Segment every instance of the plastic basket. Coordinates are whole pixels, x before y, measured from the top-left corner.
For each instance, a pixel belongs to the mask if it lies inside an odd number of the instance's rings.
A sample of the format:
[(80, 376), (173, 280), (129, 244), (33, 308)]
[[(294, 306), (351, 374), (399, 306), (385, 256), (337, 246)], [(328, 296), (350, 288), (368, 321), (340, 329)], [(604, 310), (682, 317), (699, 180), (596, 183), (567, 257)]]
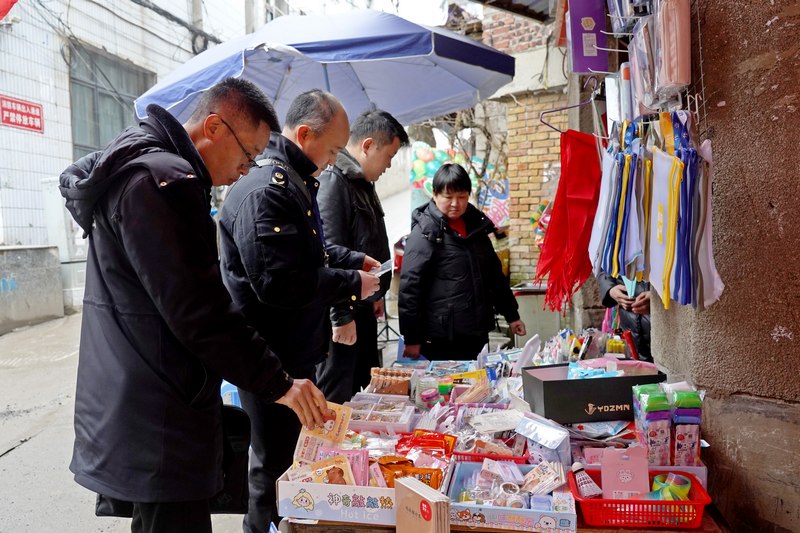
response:
[[(584, 498), (580, 496), (573, 472), (568, 472), (568, 480), (571, 491), (582, 512), (585, 523), (592, 526), (604, 526), (683, 529), (691, 529), (700, 527), (705, 505), (711, 503), (711, 498), (696, 477), (688, 473), (681, 472), (680, 474), (690, 479), (691, 484), (688, 501), (676, 501), (616, 499)], [(600, 471), (586, 469), (586, 473), (600, 486)], [(669, 470), (654, 470), (649, 471), (651, 484), (654, 475), (671, 472)]]

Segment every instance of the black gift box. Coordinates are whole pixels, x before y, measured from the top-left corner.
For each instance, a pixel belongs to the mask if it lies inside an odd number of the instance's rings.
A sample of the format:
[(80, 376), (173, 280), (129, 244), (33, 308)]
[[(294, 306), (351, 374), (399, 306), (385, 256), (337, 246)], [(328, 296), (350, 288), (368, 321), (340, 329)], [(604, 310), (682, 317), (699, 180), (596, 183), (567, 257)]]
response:
[(562, 424), (616, 420), (633, 420), (632, 389), (634, 385), (663, 382), (667, 376), (661, 372), (655, 375), (635, 375), (607, 378), (577, 379), (567, 380), (568, 364), (562, 364), (539, 367), (527, 367), (522, 370), (524, 399), (535, 413)]

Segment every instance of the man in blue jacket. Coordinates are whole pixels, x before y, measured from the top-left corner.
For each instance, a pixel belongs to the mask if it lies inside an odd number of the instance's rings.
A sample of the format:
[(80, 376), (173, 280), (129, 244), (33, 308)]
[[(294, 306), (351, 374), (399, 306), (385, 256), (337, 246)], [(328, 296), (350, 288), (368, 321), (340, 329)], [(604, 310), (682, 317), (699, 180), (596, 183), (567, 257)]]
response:
[(91, 154), (71, 165), (60, 177), (60, 189), (72, 216), (88, 235), (89, 244), (75, 407), (75, 443), (70, 468), (79, 484), (99, 494), (97, 498), (121, 515), (133, 516), (132, 532), (188, 531), (210, 533), (209, 499), (223, 488), (223, 444), (220, 389), (221, 376), (267, 402), (277, 402), (292, 410), (305, 425), (323, 424), (324, 397), (309, 379), (292, 379), (264, 341), (235, 308), (220, 278), (214, 221), (210, 217), (210, 186), (228, 185), (250, 170), (253, 156), (266, 146), (270, 130), (279, 127), (274, 111), (262, 92), (249, 82), (229, 78), (208, 90), (184, 126), (162, 108), (151, 104), (139, 125), (125, 130), (102, 151)]
[[(326, 355), (331, 334), (328, 310), (331, 305), (362, 300), (373, 294), (379, 287), (378, 277), (365, 271), (380, 264), (370, 257), (339, 246), (326, 245), (316, 199), (319, 183), (315, 177), (332, 162), (348, 140), (349, 128), (346, 111), (332, 94), (313, 89), (298, 96), (288, 110), (282, 135), (274, 133), (256, 168), (229, 189), (221, 213), (220, 224), (223, 279), (235, 302), (240, 305), (250, 322), (268, 342), (286, 370), (293, 376), (315, 379), (315, 367)], [(245, 531), (268, 532), (270, 521), (278, 522), (275, 481), (291, 464), (301, 425), (289, 409), (263, 400), (247, 391), (241, 391), (242, 404), (251, 419), (252, 449), (250, 464), (250, 505), (244, 524)]]

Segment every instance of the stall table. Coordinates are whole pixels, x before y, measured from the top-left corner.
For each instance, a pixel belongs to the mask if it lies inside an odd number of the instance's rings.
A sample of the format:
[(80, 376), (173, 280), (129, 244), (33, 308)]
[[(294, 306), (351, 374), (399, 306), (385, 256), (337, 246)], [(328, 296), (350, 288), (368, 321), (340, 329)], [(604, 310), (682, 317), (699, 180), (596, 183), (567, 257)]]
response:
[[(320, 521), (316, 523), (307, 523), (290, 519), (285, 519), (281, 522), (280, 529), (281, 533), (387, 533), (396, 531), (394, 526), (379, 526), (364, 524), (355, 524), (325, 521)], [(591, 527), (585, 525), (579, 513), (578, 520), (578, 533), (672, 533), (724, 533), (724, 531), (706, 511), (703, 516), (703, 521), (700, 528), (694, 529), (652, 529)], [(451, 526), (451, 531), (498, 533), (502, 530), (496, 529), (461, 526)]]

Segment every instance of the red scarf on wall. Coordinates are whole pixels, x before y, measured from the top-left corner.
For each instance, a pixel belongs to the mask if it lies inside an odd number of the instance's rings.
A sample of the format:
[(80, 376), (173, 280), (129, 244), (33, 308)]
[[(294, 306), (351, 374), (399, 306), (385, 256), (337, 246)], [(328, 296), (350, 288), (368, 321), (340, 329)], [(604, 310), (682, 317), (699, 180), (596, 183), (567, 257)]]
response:
[(571, 297), (588, 278), (592, 271), (588, 248), (595, 212), (597, 207), (601, 178), (601, 169), (595, 140), (592, 135), (569, 129), (561, 135), (561, 175), (552, 209), (551, 219), (545, 236), (537, 266), (536, 283), (547, 277), (547, 290), (544, 303), (552, 310), (564, 311), (565, 304), (571, 303)]

